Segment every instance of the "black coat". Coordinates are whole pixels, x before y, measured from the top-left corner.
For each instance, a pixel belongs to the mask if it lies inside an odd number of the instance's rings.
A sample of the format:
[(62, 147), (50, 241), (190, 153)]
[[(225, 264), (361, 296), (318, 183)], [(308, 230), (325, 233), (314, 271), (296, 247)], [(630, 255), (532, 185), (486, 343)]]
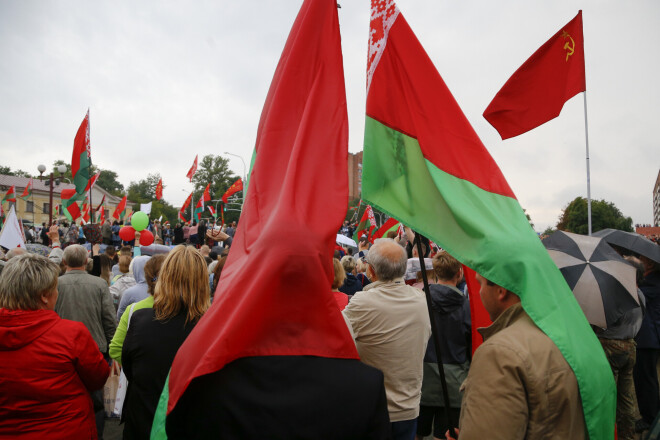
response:
[(194, 379), (167, 418), (166, 427), (168, 439), (281, 439), (348, 440), (391, 439), (391, 433), (383, 376), (379, 370), (352, 359), (338, 359), (309, 356), (266, 356), (243, 358), (232, 362), (217, 372)]
[(185, 323), (186, 313), (180, 313), (167, 321), (162, 322), (155, 319), (155, 311), (151, 308), (136, 310), (132, 315), (122, 350), (122, 357), (123, 367), (129, 383), (122, 413), (122, 420), (125, 424), (123, 439), (149, 439), (153, 419), (162, 390), (176, 353), (194, 327), (195, 323)]
[[(439, 284), (430, 284), (431, 307), (438, 332), (440, 336), (440, 346), (443, 364), (462, 364), (469, 360), (470, 353), (471, 327), (471, 321), (469, 303), (467, 297), (450, 286)], [(437, 359), (433, 335), (427, 345), (424, 362), (436, 363)]]

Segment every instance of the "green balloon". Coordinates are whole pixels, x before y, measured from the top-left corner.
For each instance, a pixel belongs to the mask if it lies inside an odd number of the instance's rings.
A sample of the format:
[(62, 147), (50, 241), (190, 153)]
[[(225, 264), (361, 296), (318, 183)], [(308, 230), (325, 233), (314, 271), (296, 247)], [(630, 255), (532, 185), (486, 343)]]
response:
[(147, 214), (141, 211), (138, 211), (133, 214), (131, 218), (131, 226), (137, 231), (141, 231), (148, 227), (149, 222), (149, 218)]

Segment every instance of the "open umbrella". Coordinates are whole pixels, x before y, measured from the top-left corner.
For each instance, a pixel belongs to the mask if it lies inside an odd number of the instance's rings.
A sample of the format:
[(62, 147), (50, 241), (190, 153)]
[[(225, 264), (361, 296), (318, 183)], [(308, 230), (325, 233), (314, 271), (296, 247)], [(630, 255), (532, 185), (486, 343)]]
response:
[(615, 245), (651, 259), (660, 264), (660, 246), (641, 235), (614, 229), (607, 228), (599, 231), (592, 234), (592, 236), (601, 238), (610, 244)]
[(614, 324), (624, 313), (636, 307), (640, 307), (635, 279), (636, 269), (618, 255), (605, 241), (598, 238), (558, 231), (543, 239), (543, 243), (573, 292), (589, 323), (604, 328)]
[(354, 247), (357, 247), (357, 243), (352, 239), (345, 236), (341, 234), (337, 234), (336, 241), (338, 244), (342, 244)]
[(48, 257), (51, 251), (51, 250), (52, 249), (47, 246), (41, 244), (35, 243), (27, 243), (26, 245), (26, 249), (28, 252)]

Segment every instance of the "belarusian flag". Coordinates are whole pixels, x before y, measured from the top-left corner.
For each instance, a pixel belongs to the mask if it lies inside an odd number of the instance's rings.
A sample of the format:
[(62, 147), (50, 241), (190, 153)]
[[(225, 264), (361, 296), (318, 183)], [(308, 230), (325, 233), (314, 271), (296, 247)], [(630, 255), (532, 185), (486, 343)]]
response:
[(210, 189), (210, 183), (208, 183), (207, 186), (204, 191), (202, 197), (202, 199), (204, 202), (209, 201), (211, 200)]
[(95, 212), (98, 212), (99, 209), (102, 209), (105, 201), (106, 196), (104, 194), (101, 201), (95, 210)]
[(87, 192), (91, 190), (97, 181), (100, 176), (101, 172), (102, 171), (99, 171), (89, 180), (85, 189), (85, 192)]
[(59, 217), (61, 214), (61, 204), (57, 204), (54, 206), (54, 210), (53, 215), (55, 217)]
[(15, 187), (13, 184), (8, 190), (4, 197), (3, 197), (2, 201), (12, 202), (16, 203), (16, 198)]
[(85, 198), (85, 194), (78, 194), (75, 189), (63, 189), (61, 192), (62, 205), (64, 214), (71, 223), (81, 216), (80, 208), (77, 202), (78, 200), (82, 200)]
[(376, 226), (375, 218), (372, 207), (368, 204), (358, 225), (354, 234), (354, 240), (358, 242), (362, 235), (366, 235), (368, 239), (372, 242), (371, 235)]
[(217, 214), (215, 209), (212, 205), (208, 205), (208, 209), (211, 213), (214, 218), (217, 218)]
[(103, 224), (105, 220), (105, 210), (103, 206), (104, 205), (100, 205), (98, 209), (97, 207), (97, 211), (99, 208), (101, 212), (100, 215), (99, 220), (99, 224)]
[(197, 170), (198, 162), (198, 155), (196, 155), (194, 162), (192, 166), (186, 176), (187, 177), (191, 180), (189, 181), (192, 182), (192, 179)]
[[(291, 395), (313, 392), (308, 377), (303, 378), (291, 371), (331, 363), (358, 369), (369, 368), (359, 362), (356, 348), (330, 290), (333, 275), (332, 258), (336, 234), (345, 214), (348, 195), (347, 163), (348, 145), (348, 126), (338, 18), (335, 0), (305, 0), (285, 46), (265, 103), (258, 130), (250, 187), (229, 256), (223, 270), (214, 303), (178, 350), (156, 412), (151, 435), (152, 439), (180, 436), (199, 428), (209, 437), (221, 436), (221, 428), (236, 438), (252, 438), (245, 432), (251, 428), (254, 406), (247, 402), (258, 386), (261, 399), (259, 404), (270, 416), (260, 422), (259, 429), (278, 438), (288, 438), (281, 433), (286, 430), (299, 432), (304, 429), (299, 411), (286, 414), (272, 391), (283, 384), (296, 390)], [(229, 374), (237, 368), (256, 373), (255, 367), (268, 376), (251, 383), (231, 381)], [(198, 406), (211, 393), (216, 401), (212, 409), (217, 416), (206, 418), (205, 410)], [(221, 392), (206, 383), (224, 378), (231, 383)], [(227, 397), (238, 389), (240, 396), (231, 401), (232, 410), (222, 410)], [(248, 272), (244, 267), (258, 255), (261, 263)], [(318, 431), (318, 427), (306, 419), (309, 430)], [(296, 276), (283, 277), (293, 266)], [(196, 418), (204, 418), (204, 429), (197, 425)], [(292, 369), (283, 377), (281, 365)], [(241, 417), (231, 417), (238, 411)]]
[(1, 229), (4, 223), (5, 215), (5, 213), (1, 203), (0, 204), (0, 229)]
[(155, 192), (156, 200), (161, 200), (162, 196), (163, 186), (162, 181), (162, 177), (157, 184)]
[(89, 109), (78, 130), (74, 140), (73, 154), (72, 155), (71, 170), (75, 187), (78, 194), (85, 194), (90, 178), (90, 168), (91, 164), (90, 147), (90, 137), (89, 114)]
[(87, 223), (89, 223), (90, 219), (90, 207), (87, 202), (83, 202), (82, 206), (81, 215), (83, 220)]
[(112, 215), (114, 219), (119, 219), (123, 216), (126, 209), (127, 197), (128, 196), (124, 196), (119, 203), (114, 211)]
[(231, 185), (223, 195), (222, 197), (223, 203), (227, 203), (229, 197), (239, 191), (243, 190), (243, 184), (242, 179), (239, 178), (238, 180)]
[(188, 221), (187, 220), (184, 216), (184, 209), (182, 208), (178, 213), (178, 218), (184, 222)]
[(589, 437), (593, 439), (613, 439), (616, 391), (611, 370), (602, 348), (570, 289), (534, 231), (500, 170), (478, 137), (393, 1), (383, 4), (373, 1), (368, 62), (365, 137), (362, 184), (362, 196), (374, 206), (439, 244), (457, 259), (486, 278), (518, 295), (525, 310), (538, 327), (552, 339), (574, 371), (578, 380)]
[(186, 199), (184, 202), (184, 203), (181, 208), (181, 211), (184, 212), (191, 202), (193, 193), (191, 191), (191, 193)]
[(380, 228), (373, 233), (372, 238), (374, 240), (380, 238), (385, 237), (389, 231), (398, 231), (399, 225), (400, 227), (400, 222), (391, 216)]
[(199, 221), (201, 217), (202, 212), (204, 211), (204, 207), (203, 198), (200, 198), (194, 210), (194, 216), (198, 218), (196, 219)]
[(558, 116), (567, 100), (586, 90), (584, 47), (582, 19), (582, 10), (576, 17), (563, 27), (529, 58), (507, 81), (488, 106), (483, 115), (499, 133), (503, 140), (526, 132)]
[(31, 177), (23, 192), (20, 197), (22, 199), (26, 201), (32, 196), (33, 183), (33, 179)]

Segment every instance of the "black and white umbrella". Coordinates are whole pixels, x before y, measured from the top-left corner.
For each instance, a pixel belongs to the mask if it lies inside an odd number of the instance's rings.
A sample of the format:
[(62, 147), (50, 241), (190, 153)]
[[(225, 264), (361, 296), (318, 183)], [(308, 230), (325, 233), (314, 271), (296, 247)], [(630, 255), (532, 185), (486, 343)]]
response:
[(610, 244), (618, 246), (644, 256), (660, 264), (660, 246), (641, 235), (614, 229), (607, 228), (599, 231), (592, 234), (592, 236), (601, 238)]
[(635, 268), (621, 257), (603, 239), (559, 231), (557, 231), (542, 241), (573, 292), (589, 323), (602, 328), (606, 328), (612, 325), (626, 312), (636, 307), (640, 307), (637, 293)]

